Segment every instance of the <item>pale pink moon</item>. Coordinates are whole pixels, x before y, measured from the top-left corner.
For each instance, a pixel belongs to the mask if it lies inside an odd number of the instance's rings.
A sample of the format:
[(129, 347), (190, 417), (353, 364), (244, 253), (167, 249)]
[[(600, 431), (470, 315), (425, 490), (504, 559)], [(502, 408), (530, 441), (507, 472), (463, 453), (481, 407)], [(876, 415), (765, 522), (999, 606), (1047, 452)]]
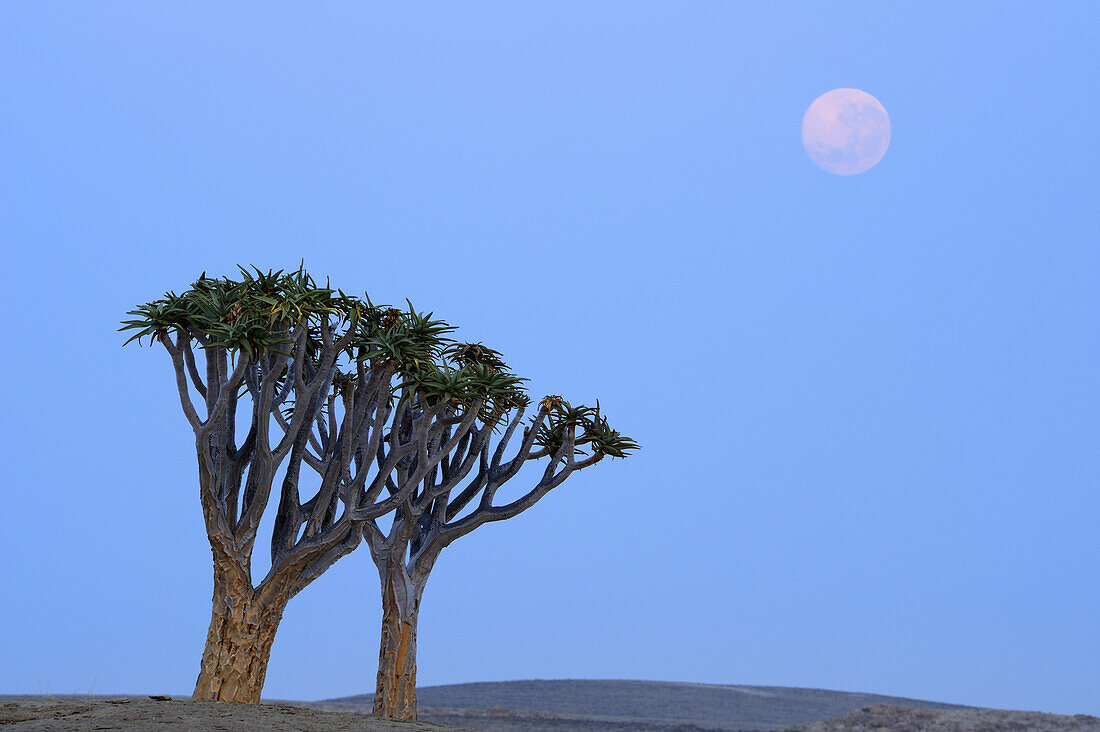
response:
[(828, 92), (815, 99), (805, 113), (802, 124), (802, 142), (808, 156), (821, 169), (832, 174), (848, 176), (864, 172), (877, 164), (883, 157), (890, 143), (891, 125), (886, 110), (876, 98), (858, 89), (840, 88)]

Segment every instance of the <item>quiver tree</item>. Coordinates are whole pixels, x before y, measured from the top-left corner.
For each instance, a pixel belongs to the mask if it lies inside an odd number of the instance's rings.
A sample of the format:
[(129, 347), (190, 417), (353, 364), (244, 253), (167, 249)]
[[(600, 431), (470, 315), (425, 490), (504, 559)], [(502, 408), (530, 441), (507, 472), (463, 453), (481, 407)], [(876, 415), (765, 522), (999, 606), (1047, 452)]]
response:
[[(516, 517), (577, 471), (597, 463), (605, 457), (624, 457), (639, 446), (610, 427), (598, 407), (572, 406), (558, 395), (544, 398), (528, 423), (524, 424), (528, 401), (497, 352), (478, 344), (453, 344), (443, 351), (440, 367), (431, 371), (428, 380), (441, 380), (443, 374), (476, 373), (503, 386), (496, 397), (481, 404), (474, 423), (443, 427), (425, 448), (409, 455), (387, 479), (386, 490), (392, 496), (402, 496), (387, 532), (373, 519), (366, 520), (364, 534), (380, 577), (383, 613), (379, 659), (373, 710), (375, 716), (400, 720), (416, 720), (416, 640), (418, 612), (427, 580), (442, 549), (485, 523)], [(541, 473), (527, 492), (516, 499), (496, 506), (494, 501), (501, 486), (519, 474), (524, 464), (542, 460)], [(408, 442), (414, 425), (410, 420), (396, 423), (398, 442)], [(438, 384), (432, 388), (463, 410), (462, 396), (449, 396)], [(420, 389), (419, 384), (410, 380), (408, 389)]]
[[(212, 617), (193, 698), (258, 703), (274, 636), (287, 602), (360, 542), (368, 523), (415, 499), (414, 492), (444, 459), (469, 443), (473, 426), (516, 404), (517, 379), (475, 364), (455, 368), (434, 363), (448, 343), (451, 327), (411, 308), (401, 312), (318, 285), (301, 268), (291, 274), (240, 270), (240, 279), (200, 277), (184, 294), (170, 293), (133, 311), (120, 330), (137, 329), (130, 341), (147, 336), (163, 345), (171, 358), (182, 409), (195, 435), (201, 505), (213, 558), (214, 582)], [(253, 581), (251, 561), (260, 521), (270, 502), (277, 505), (270, 543), (271, 567), (259, 583)], [(249, 425), (243, 439), (238, 439), (238, 418)], [(300, 484), (312, 470), (311, 491)], [(279, 480), (277, 502), (271, 492)]]

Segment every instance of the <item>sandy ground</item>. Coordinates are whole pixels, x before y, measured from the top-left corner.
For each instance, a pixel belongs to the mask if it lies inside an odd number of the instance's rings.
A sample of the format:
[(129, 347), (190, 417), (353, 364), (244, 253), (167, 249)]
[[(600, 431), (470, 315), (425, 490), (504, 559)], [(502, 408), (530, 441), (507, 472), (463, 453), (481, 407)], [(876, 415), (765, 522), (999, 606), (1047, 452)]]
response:
[(272, 730), (283, 732), (471, 732), (463, 729), (424, 722), (410, 723), (388, 722), (350, 714), (324, 712), (279, 704), (248, 705), (141, 698), (95, 699), (26, 698), (0, 702), (0, 730), (62, 730), (74, 732), (97, 730), (174, 730), (249, 732)]

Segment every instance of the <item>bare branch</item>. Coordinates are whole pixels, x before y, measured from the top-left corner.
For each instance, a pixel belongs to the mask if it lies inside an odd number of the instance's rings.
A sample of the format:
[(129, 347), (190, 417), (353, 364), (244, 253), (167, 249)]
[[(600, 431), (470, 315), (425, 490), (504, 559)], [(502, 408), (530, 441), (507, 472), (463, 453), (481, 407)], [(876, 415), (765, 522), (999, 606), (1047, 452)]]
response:
[[(548, 415), (548, 411), (544, 405), (539, 411), (533, 423), (525, 432), (523, 441), (515, 457), (503, 466), (493, 477), (498, 484), (502, 484), (516, 475), (526, 460), (535, 459), (531, 452), (539, 430)], [(498, 464), (494, 462), (494, 469)], [(498, 453), (503, 452), (498, 449)]]
[(486, 444), (481, 451), (480, 460), (480, 468), (478, 474), (462, 492), (448, 504), (443, 522), (450, 521), (459, 513), (482, 491), (486, 484), (489, 476), (489, 448)]
[[(492, 500), (498, 488), (507, 478), (499, 481), (495, 476), (486, 485), (481, 504), (475, 511), (452, 524), (437, 528), (438, 534), (435, 540), (440, 547), (448, 545), (484, 523), (508, 519), (518, 515), (532, 506), (574, 472), (603, 460), (604, 454), (598, 451), (584, 460), (575, 461), (574, 456), (576, 441), (575, 429), (571, 429), (566, 434), (562, 444), (555, 452), (540, 481), (524, 496), (503, 506), (492, 506)], [(448, 515), (453, 517), (457, 512), (448, 510)], [(555, 470), (560, 464), (562, 469)]]
[[(196, 431), (200, 429), (201, 423), (191, 399), (187, 384), (187, 377), (184, 371), (185, 367), (178, 347), (173, 345), (169, 336), (165, 334), (160, 337), (161, 342), (169, 352), (173, 365), (176, 377), (176, 382), (180, 400), (184, 413), (189, 422)], [(182, 340), (182, 333), (177, 337)]]
[[(443, 498), (443, 507), (439, 511), (446, 511), (446, 498), (449, 494), (471, 471), (479, 455), (484, 459), (487, 455), (488, 446), (492, 431), (489, 427), (484, 427), (471, 442), (470, 446), (465, 456), (459, 465), (449, 468), (440, 484), (425, 492), (414, 508), (418, 513), (426, 509), (428, 505), (439, 498)], [(484, 474), (489, 475), (487, 469)], [(463, 438), (468, 437), (469, 433)]]
[(200, 425), (200, 430), (203, 434), (207, 433), (217, 424), (224, 414), (231, 392), (235, 394), (242, 382), (250, 360), (242, 353), (234, 370), (224, 385), (213, 408), (204, 422)]
[(189, 375), (196, 390), (205, 399), (207, 392), (205, 385), (204, 385), (196, 367), (194, 356), (190, 343), (190, 338), (184, 338), (181, 331), (177, 337), (177, 346), (182, 351)]

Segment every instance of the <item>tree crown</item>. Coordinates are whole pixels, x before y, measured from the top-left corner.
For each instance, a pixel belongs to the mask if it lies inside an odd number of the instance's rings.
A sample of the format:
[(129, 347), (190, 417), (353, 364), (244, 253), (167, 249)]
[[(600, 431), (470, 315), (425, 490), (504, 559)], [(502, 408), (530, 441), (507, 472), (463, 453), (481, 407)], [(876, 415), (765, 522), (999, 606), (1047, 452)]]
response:
[[(449, 337), (457, 328), (414, 308), (408, 300), (404, 309), (373, 303), (367, 295), (357, 297), (326, 285), (322, 287), (300, 266), (296, 271), (248, 269), (240, 265), (238, 279), (208, 277), (205, 272), (181, 295), (172, 291), (127, 313), (136, 317), (123, 321), (120, 331), (135, 330), (125, 344), (147, 337), (161, 341), (172, 333), (197, 340), (203, 349), (222, 349), (255, 361), (267, 351), (292, 356), (295, 326), (303, 326), (305, 357), (316, 366), (326, 345), (341, 344), (341, 355), (347, 357), (344, 369), (337, 365), (331, 382), (337, 396), (351, 393), (359, 377), (355, 364), (368, 364), (371, 369), (391, 367), (399, 377), (390, 398), (402, 390), (432, 407), (442, 401), (461, 408), (479, 405), (478, 420), (495, 427), (511, 410), (529, 405), (523, 379), (512, 372), (499, 352), (481, 343), (460, 342)], [(555, 394), (539, 402), (548, 411), (546, 423), (539, 427), (536, 444), (554, 453), (562, 444), (566, 428), (582, 428), (574, 449), (581, 454), (583, 444), (606, 456), (624, 458), (639, 445), (610, 427), (599, 407), (574, 406)], [(288, 399), (283, 410), (293, 410), (293, 399)]]

